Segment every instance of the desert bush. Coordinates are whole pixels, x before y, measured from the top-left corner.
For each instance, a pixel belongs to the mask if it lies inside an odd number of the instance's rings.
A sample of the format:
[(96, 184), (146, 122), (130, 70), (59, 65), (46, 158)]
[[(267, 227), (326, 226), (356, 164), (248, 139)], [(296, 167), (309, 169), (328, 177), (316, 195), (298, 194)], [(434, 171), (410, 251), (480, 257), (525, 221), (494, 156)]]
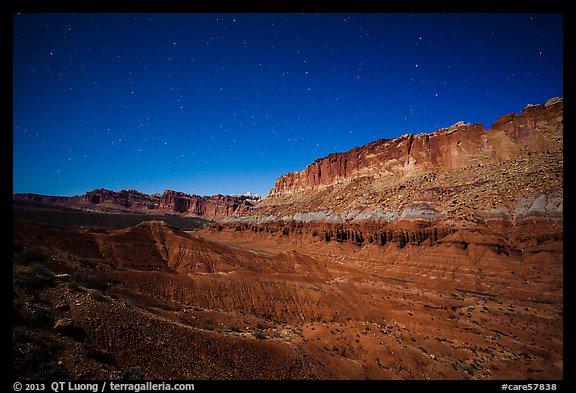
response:
[(253, 336), (257, 339), (266, 339), (267, 336), (266, 335), (263, 331), (259, 329), (255, 329), (252, 333)]
[(30, 336), (26, 338), (25, 343), (14, 342), (14, 348), (20, 348), (26, 350), (14, 351), (13, 362), (14, 375), (18, 378), (29, 379), (52, 379), (67, 378), (66, 372), (54, 364), (54, 357), (58, 350), (58, 345), (46, 338)]
[(41, 262), (46, 260), (47, 258), (46, 254), (39, 249), (35, 248), (26, 248), (21, 245), (14, 245), (13, 261), (18, 264), (25, 265), (35, 262)]
[(12, 304), (13, 310), (13, 316), (14, 320), (19, 320), (20, 318), (20, 314), (24, 304), (22, 300), (18, 298), (15, 293)]
[(234, 325), (231, 325), (227, 328), (232, 332), (240, 332), (240, 328), (238, 326)]
[(47, 287), (52, 287), (54, 284), (53, 279), (49, 272), (40, 264), (33, 264), (29, 269), (23, 270), (26, 268), (15, 269), (13, 276), (13, 285), (24, 289), (28, 292), (31, 293)]
[(26, 340), (27, 339), (26, 330), (24, 327), (20, 326), (14, 326), (13, 329), (13, 343), (21, 342)]
[(105, 291), (108, 287), (108, 281), (93, 276), (82, 272), (74, 272), (71, 276), (72, 283), (86, 288), (95, 289), (101, 291)]
[(86, 356), (91, 359), (92, 359), (100, 363), (111, 365), (115, 365), (116, 363), (114, 358), (109, 352), (102, 351), (92, 345), (85, 345), (86, 351)]
[(48, 270), (46, 269), (44, 265), (39, 262), (31, 262), (28, 266), (31, 272), (35, 274), (50, 274)]
[(91, 292), (89, 296), (91, 300), (97, 301), (101, 301), (105, 300), (105, 298), (101, 291), (95, 290), (97, 291)]

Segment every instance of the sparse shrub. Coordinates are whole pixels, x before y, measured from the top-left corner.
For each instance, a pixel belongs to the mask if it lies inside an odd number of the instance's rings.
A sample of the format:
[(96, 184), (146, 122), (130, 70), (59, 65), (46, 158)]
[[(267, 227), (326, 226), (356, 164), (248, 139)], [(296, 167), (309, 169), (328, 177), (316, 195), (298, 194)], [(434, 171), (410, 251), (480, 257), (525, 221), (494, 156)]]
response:
[(19, 298), (15, 297), (13, 299), (13, 317), (15, 321), (21, 319), (20, 316), (21, 311), (23, 306), (23, 302)]
[(59, 349), (57, 344), (44, 337), (28, 336), (20, 342), (14, 342), (14, 348), (26, 349), (14, 351), (13, 364), (16, 378), (33, 379), (55, 379), (67, 377), (66, 372), (54, 364), (54, 356)]
[(13, 343), (25, 341), (27, 339), (26, 332), (25, 328), (21, 326), (14, 326), (13, 329)]
[(259, 329), (255, 329), (252, 333), (252, 334), (256, 339), (260, 339), (261, 340), (266, 339), (267, 336), (266, 335), (263, 331)]
[(35, 274), (50, 274), (46, 268), (45, 267), (45, 266), (38, 262), (31, 262), (28, 266), (31, 272)]
[(37, 326), (43, 326), (47, 327), (53, 325), (54, 319), (52, 313), (48, 310), (42, 307), (37, 306), (33, 308), (29, 314), (29, 321), (33, 322)]
[(87, 335), (86, 331), (82, 327), (75, 324), (74, 321), (68, 318), (63, 318), (56, 321), (54, 325), (54, 330), (59, 333), (65, 336), (70, 337), (79, 342), (83, 342)]
[(232, 332), (240, 332), (240, 328), (238, 326), (234, 325), (231, 325), (227, 328)]
[(128, 380), (142, 380), (143, 378), (143, 374), (140, 366), (130, 366), (127, 371), (126, 369), (125, 375), (125, 379)]
[(86, 288), (95, 289), (101, 291), (105, 291), (108, 287), (108, 282), (102, 279), (80, 272), (74, 272), (71, 276), (72, 283)]
[(15, 246), (15, 253), (13, 258), (14, 262), (19, 263), (17, 264), (27, 265), (33, 262), (41, 262), (46, 260), (47, 256), (40, 250), (36, 248), (27, 248)]
[(106, 299), (102, 293), (102, 292), (96, 290), (96, 291), (91, 292), (89, 296), (91, 300), (98, 301), (102, 301)]
[(24, 289), (28, 292), (31, 293), (47, 287), (52, 287), (54, 283), (52, 277), (42, 265), (38, 264), (34, 264), (29, 269), (21, 268), (14, 271), (13, 280), (13, 285), (17, 286)]
[(40, 363), (46, 362), (49, 358), (49, 353), (47, 349), (35, 343), (31, 343), (26, 352), (17, 353), (13, 360), (14, 362), (15, 369), (19, 369), (22, 368), (32, 370), (37, 370)]
[(70, 288), (75, 291), (79, 291), (80, 289), (80, 285), (75, 281), (70, 281)]
[(91, 345), (87, 345), (86, 348), (86, 355), (87, 357), (96, 361), (100, 363), (106, 364), (113, 365), (115, 364), (115, 360), (114, 358), (110, 353), (102, 351), (98, 349)]

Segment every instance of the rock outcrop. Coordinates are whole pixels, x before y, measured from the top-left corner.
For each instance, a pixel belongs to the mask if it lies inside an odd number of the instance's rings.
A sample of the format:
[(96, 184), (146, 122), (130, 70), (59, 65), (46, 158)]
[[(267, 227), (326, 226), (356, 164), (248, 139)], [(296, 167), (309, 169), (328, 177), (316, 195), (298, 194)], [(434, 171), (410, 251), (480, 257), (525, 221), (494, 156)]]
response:
[(27, 203), (42, 206), (89, 211), (109, 212), (113, 213), (166, 214), (199, 217), (210, 219), (232, 216), (240, 208), (247, 209), (254, 206), (254, 199), (248, 196), (241, 195), (237, 196), (226, 196), (222, 195), (206, 196), (191, 195), (186, 193), (167, 190), (161, 195), (157, 194), (148, 195), (135, 190), (122, 190), (118, 192), (99, 188), (81, 195), (69, 197), (61, 196), (50, 196), (35, 194), (14, 194), (14, 200), (17, 204)]
[(14, 201), (24, 201), (44, 205), (58, 207), (81, 208), (85, 210), (116, 211), (124, 211), (128, 212), (141, 213), (158, 208), (159, 197), (157, 194), (153, 195), (148, 195), (132, 189), (128, 190), (113, 191), (101, 188), (98, 188), (80, 195), (70, 197), (62, 196), (50, 196), (35, 194), (14, 194)]
[[(487, 132), (481, 124), (471, 125), (461, 121), (430, 134), (406, 135), (390, 140), (382, 139), (343, 153), (336, 153), (316, 160), (302, 171), (289, 173), (280, 177), (266, 199), (251, 209), (241, 209), (221, 220), (214, 228), (235, 233), (247, 232), (290, 241), (353, 243), (357, 245), (395, 243), (401, 247), (407, 244), (433, 243), (451, 233), (470, 227), (503, 238), (508, 238), (520, 248), (529, 238), (562, 240), (563, 192), (563, 98), (553, 98), (544, 105), (529, 105), (519, 114), (507, 114), (498, 119)], [(533, 227), (532, 233), (526, 231), (527, 225)]]
[(145, 194), (133, 189), (116, 192), (105, 189), (97, 189), (85, 194), (83, 200), (84, 202), (88, 202), (96, 205), (108, 203), (139, 211), (144, 210), (152, 210), (158, 208), (158, 197)]
[(556, 149), (562, 144), (563, 134), (563, 98), (553, 98), (544, 105), (532, 105), (526, 108), (518, 115), (513, 113), (505, 115), (498, 119), (487, 132), (481, 124), (472, 125), (460, 122), (432, 133), (406, 134), (394, 139), (381, 139), (343, 153), (334, 153), (316, 160), (301, 171), (288, 173), (280, 177), (268, 197), (283, 196), (318, 190), (322, 188), (351, 178), (363, 176), (373, 177), (386, 175), (403, 176), (441, 169), (451, 169), (511, 159), (529, 151), (536, 152)]
[(521, 114), (504, 115), (486, 132), (482, 126), (461, 122), (431, 134), (409, 135), (380, 141), (317, 160), (305, 170), (281, 176), (270, 196), (254, 206), (251, 195), (202, 197), (174, 191), (149, 196), (133, 191), (96, 190), (78, 197), (15, 196), (15, 201), (88, 210), (134, 211), (217, 218), (217, 222), (196, 231), (180, 230), (156, 219), (127, 228), (111, 229), (41, 224), (28, 219), (13, 221), (13, 359), (18, 378), (174, 379), (179, 380), (250, 379), (428, 379), (561, 380), (564, 375), (563, 188), (562, 99), (552, 99), (545, 105), (528, 105)]
[(220, 194), (213, 196), (205, 196), (191, 195), (184, 193), (170, 190), (166, 190), (160, 199), (159, 204), (160, 209), (172, 212), (188, 215), (192, 215), (206, 217), (226, 217), (231, 216), (242, 206), (247, 207), (251, 207), (252, 203), (248, 202), (246, 197), (240, 196), (225, 196)]

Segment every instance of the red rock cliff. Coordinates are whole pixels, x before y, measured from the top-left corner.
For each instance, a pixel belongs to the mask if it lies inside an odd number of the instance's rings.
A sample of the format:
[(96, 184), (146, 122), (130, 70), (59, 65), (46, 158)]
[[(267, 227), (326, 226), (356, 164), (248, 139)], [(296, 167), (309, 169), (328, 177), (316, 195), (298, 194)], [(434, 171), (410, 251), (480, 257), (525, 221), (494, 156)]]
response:
[(133, 190), (122, 190), (117, 192), (105, 189), (96, 189), (85, 194), (70, 197), (56, 196), (49, 196), (34, 194), (14, 194), (14, 200), (36, 203), (42, 205), (83, 210), (90, 210), (112, 212), (159, 214), (170, 214), (194, 216), (200, 216), (207, 219), (232, 216), (239, 208), (248, 209), (254, 205), (246, 196), (225, 196), (221, 195), (207, 196), (190, 195), (182, 192), (167, 190), (161, 195), (157, 194), (149, 195)]
[(79, 202), (88, 202), (92, 204), (107, 204), (118, 205), (135, 211), (150, 210), (156, 209), (158, 206), (158, 197), (145, 194), (135, 190), (122, 190), (118, 192), (105, 189), (95, 189), (95, 190), (88, 192), (82, 196), (73, 197), (73, 199)]
[(232, 216), (239, 207), (244, 206), (252, 205), (241, 198), (220, 195), (206, 196), (191, 195), (181, 192), (166, 190), (160, 199), (159, 208), (172, 211), (181, 214), (203, 216), (208, 218)]
[(397, 176), (439, 168), (449, 169), (513, 158), (525, 151), (544, 151), (561, 145), (563, 136), (563, 98), (553, 98), (544, 105), (529, 105), (519, 114), (507, 114), (498, 119), (487, 132), (481, 124), (470, 125), (460, 122), (448, 128), (444, 128), (432, 133), (409, 134), (393, 139), (381, 139), (343, 153), (335, 153), (316, 160), (303, 170), (282, 175), (277, 181), (269, 196), (289, 195), (318, 189), (336, 182), (364, 175), (388, 173)]

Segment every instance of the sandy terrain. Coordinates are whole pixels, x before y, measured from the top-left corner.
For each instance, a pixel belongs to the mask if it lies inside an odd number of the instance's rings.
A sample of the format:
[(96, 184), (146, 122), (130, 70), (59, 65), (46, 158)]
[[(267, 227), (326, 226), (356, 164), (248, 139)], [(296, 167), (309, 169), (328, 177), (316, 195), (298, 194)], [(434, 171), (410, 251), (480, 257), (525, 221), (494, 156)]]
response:
[(521, 255), (501, 253), (482, 233), (459, 231), (430, 244), (400, 247), (396, 244), (360, 246), (347, 243), (323, 242), (296, 245), (263, 237), (252, 239), (244, 233), (208, 230), (188, 234), (157, 221), (122, 230), (104, 231), (15, 222), (14, 271), (14, 361), (20, 377), (125, 378), (133, 374), (146, 378), (209, 379), (561, 379), (563, 375), (562, 302), (562, 258), (561, 239), (544, 242)]

